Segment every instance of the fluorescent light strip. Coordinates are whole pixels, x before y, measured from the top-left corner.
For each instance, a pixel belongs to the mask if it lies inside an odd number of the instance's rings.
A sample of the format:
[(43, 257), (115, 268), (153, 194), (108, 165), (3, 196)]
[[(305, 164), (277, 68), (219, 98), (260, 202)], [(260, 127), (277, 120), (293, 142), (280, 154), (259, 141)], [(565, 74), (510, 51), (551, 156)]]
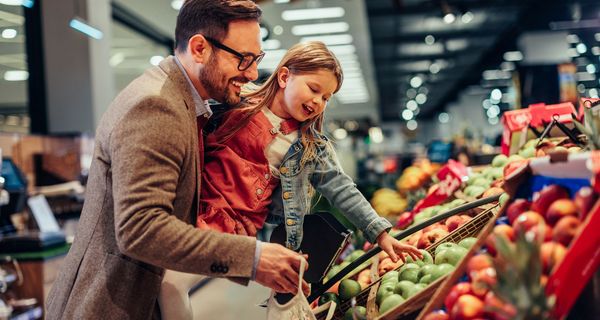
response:
[(282, 12), (282, 19), (286, 21), (313, 20), (316, 19), (337, 18), (345, 16), (345, 10), (341, 7), (329, 7), (327, 8), (304, 9), (294, 10), (286, 10)]
[(348, 45), (340, 45), (328, 46), (328, 49), (332, 52), (337, 56), (352, 54), (356, 53), (356, 48), (354, 45), (350, 44)]
[(331, 35), (313, 36), (305, 37), (301, 38), (300, 42), (315, 41), (320, 41), (326, 44), (327, 45), (344, 45), (351, 44), (353, 40), (353, 39), (352, 35), (348, 34), (341, 34), (337, 35)]
[(24, 81), (28, 79), (28, 75), (29, 75), (28, 71), (20, 70), (9, 70), (4, 73), (4, 80), (9, 81)]
[(103, 35), (103, 32), (98, 29), (91, 26), (79, 18), (74, 18), (69, 23), (70, 27), (95, 39), (102, 39)]
[(263, 42), (263, 50), (275, 50), (280, 48), (281, 47), (281, 43), (279, 40), (275, 39), (268, 39)]
[(300, 36), (313, 35), (317, 34), (340, 33), (347, 32), (349, 29), (349, 24), (346, 22), (333, 22), (331, 23), (323, 23), (313, 24), (297, 25), (292, 27), (291, 31), (293, 35)]

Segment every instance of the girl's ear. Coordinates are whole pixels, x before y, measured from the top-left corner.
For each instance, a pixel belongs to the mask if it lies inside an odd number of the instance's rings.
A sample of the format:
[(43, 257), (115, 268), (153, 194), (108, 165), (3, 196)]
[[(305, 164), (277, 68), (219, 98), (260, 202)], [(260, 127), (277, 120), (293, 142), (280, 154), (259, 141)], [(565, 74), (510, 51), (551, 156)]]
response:
[(281, 88), (285, 88), (290, 75), (290, 72), (288, 68), (284, 66), (279, 71), (277, 75), (277, 80), (280, 87)]

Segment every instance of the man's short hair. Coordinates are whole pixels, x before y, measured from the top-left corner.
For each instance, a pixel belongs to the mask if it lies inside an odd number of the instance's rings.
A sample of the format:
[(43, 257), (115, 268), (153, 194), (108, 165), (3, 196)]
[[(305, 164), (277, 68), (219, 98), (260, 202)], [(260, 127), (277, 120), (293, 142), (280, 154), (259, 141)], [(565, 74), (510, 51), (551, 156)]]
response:
[(262, 12), (258, 5), (252, 1), (248, 0), (185, 0), (180, 10), (177, 19), (175, 33), (175, 50), (181, 52), (186, 51), (189, 39), (196, 34), (201, 34), (219, 40), (223, 40), (226, 36), (228, 31), (228, 27), (231, 22), (237, 20), (259, 20), (261, 16)]

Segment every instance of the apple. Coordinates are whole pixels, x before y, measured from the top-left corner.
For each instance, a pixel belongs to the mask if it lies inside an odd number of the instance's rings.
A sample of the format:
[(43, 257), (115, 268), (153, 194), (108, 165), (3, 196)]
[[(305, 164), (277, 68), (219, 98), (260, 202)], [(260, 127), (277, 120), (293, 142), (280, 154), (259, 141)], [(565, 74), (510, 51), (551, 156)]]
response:
[(450, 318), (448, 314), (445, 311), (441, 310), (436, 310), (438, 311), (434, 311), (426, 315), (423, 319), (424, 320), (450, 320)]
[(524, 212), (528, 211), (530, 209), (531, 205), (531, 204), (528, 200), (524, 199), (517, 199), (512, 202), (512, 203), (508, 205), (505, 212), (510, 224), (512, 224), (517, 217)]
[(405, 300), (401, 295), (397, 294), (393, 294), (388, 296), (384, 299), (380, 305), (379, 309), (379, 313), (382, 314), (386, 313), (389, 309), (390, 310), (403, 303)]
[(382, 283), (378, 289), (376, 296), (376, 303), (380, 305), (383, 300), (387, 297), (393, 294), (395, 289), (396, 283), (393, 283), (390, 282), (386, 283)]
[(579, 220), (584, 221), (588, 214), (591, 210), (598, 199), (598, 195), (594, 192), (592, 188), (588, 187), (583, 187), (578, 190), (574, 197), (574, 201), (579, 213)]
[(495, 268), (491, 267), (477, 271), (470, 274), (472, 282), (472, 289), (475, 295), (481, 298), (483, 298), (492, 287), (497, 283), (496, 272)]
[(467, 275), (471, 276), (470, 275), (475, 272), (479, 272), (481, 270), (488, 268), (493, 267), (493, 262), (490, 256), (486, 254), (479, 254), (470, 258), (467, 264)]
[(434, 278), (432, 274), (427, 274), (423, 276), (419, 279), (419, 284), (427, 285), (434, 281)]
[(433, 264), (424, 264), (420, 269), (419, 278), (421, 279), (425, 276), (431, 274), (435, 272), (437, 268), (437, 265)]
[(496, 237), (501, 236), (508, 240), (512, 242), (515, 238), (514, 229), (509, 225), (504, 224), (500, 224), (495, 226), (491, 234), (487, 237), (485, 242), (486, 248), (489, 254), (496, 257), (497, 252), (495, 244), (496, 240)]
[(477, 238), (473, 237), (467, 237), (459, 242), (458, 245), (466, 249), (470, 249), (477, 241)]
[(407, 256), (406, 259), (406, 263), (414, 263), (420, 266), (422, 266), (426, 264), (430, 264), (433, 263), (433, 258), (429, 252), (423, 249), (419, 249), (419, 250), (423, 256), (423, 258), (419, 260), (413, 261), (412, 257), (411, 256)]
[(560, 243), (551, 241), (552, 242), (547, 242), (542, 244), (540, 249), (540, 253), (542, 261), (543, 269), (545, 274), (549, 274), (555, 266), (559, 264), (567, 253), (567, 249)]
[(401, 271), (399, 277), (399, 281), (406, 280), (410, 281), (416, 284), (419, 280), (419, 275), (420, 269), (418, 264), (416, 268), (407, 268)]
[(420, 238), (417, 244), (417, 248), (421, 249), (425, 249), (426, 248), (448, 235), (448, 231), (441, 229), (436, 229), (425, 232), (424, 232), (422, 236)]
[(422, 231), (425, 233), (436, 229), (439, 229), (448, 231), (448, 229), (446, 225), (440, 222), (438, 222), (436, 223), (424, 228)]
[(500, 206), (504, 206), (510, 199), (510, 197), (507, 193), (502, 193), (499, 199), (499, 202)]
[(456, 284), (451, 288), (444, 301), (444, 304), (446, 308), (446, 310), (452, 310), (453, 306), (460, 296), (467, 294), (472, 294), (472, 290), (471, 285), (469, 282), (462, 282), (457, 284)]
[(546, 220), (550, 225), (554, 225), (559, 220), (563, 217), (568, 216), (577, 216), (578, 211), (576, 205), (572, 200), (568, 199), (560, 199), (553, 202), (548, 208), (546, 214)]
[(493, 167), (499, 168), (500, 167), (504, 167), (508, 161), (508, 157), (507, 156), (503, 154), (499, 154), (493, 158), (492, 163), (491, 163)]
[(496, 195), (502, 194), (504, 193), (504, 189), (497, 187), (492, 187), (488, 189), (483, 193), (482, 198), (484, 198)]
[(547, 210), (553, 202), (559, 199), (569, 199), (569, 195), (568, 191), (564, 188), (558, 185), (550, 185), (545, 187), (541, 190), (534, 193), (532, 199), (531, 210), (537, 212), (545, 217)]
[(419, 240), (423, 233), (423, 232), (421, 229), (410, 236), (407, 241), (407, 244), (414, 246), (417, 246), (417, 244)]
[(451, 242), (444, 242), (446, 243), (442, 243), (437, 246), (434, 253), (435, 253), (436, 256), (441, 252), (456, 246), (456, 244)]
[(484, 301), (485, 307), (485, 317), (489, 319), (498, 320), (510, 320), (515, 318), (517, 314), (516, 308), (512, 305), (504, 302), (492, 292), (488, 292), (485, 297)]
[(533, 227), (537, 225), (545, 223), (544, 218), (538, 212), (534, 211), (526, 211), (517, 217), (512, 224), (513, 228), (516, 233), (522, 232), (523, 233), (529, 231)]
[(396, 294), (400, 294), (404, 299), (408, 299), (409, 298), (418, 292), (418, 290), (416, 287), (415, 283), (408, 281), (404, 280), (399, 282), (398, 283), (395, 287), (394, 292)]
[(360, 285), (363, 290), (371, 284), (371, 278), (370, 274), (371, 272), (370, 268), (367, 268), (363, 270), (357, 275), (357, 281)]
[(553, 228), (550, 226), (546, 224), (540, 224), (532, 227), (529, 231), (534, 232), (532, 233), (536, 234), (536, 238), (540, 239), (542, 242), (546, 242), (552, 240), (553, 236)]
[(382, 276), (381, 281), (383, 283), (390, 281), (393, 281), (398, 282), (399, 274), (399, 272), (395, 270), (393, 270), (386, 273)]
[(472, 218), (466, 215), (461, 215), (459, 216), (452, 216), (447, 219), (445, 223), (449, 232), (451, 232), (457, 229), (461, 226), (468, 222), (468, 221)]
[(432, 281), (436, 280), (454, 271), (455, 267), (453, 265), (446, 263), (442, 263), (444, 264), (437, 265), (437, 266), (432, 272)]
[(451, 319), (461, 320), (474, 319), (483, 317), (484, 309), (484, 303), (480, 299), (475, 296), (468, 294), (466, 294), (459, 297), (453, 306), (452, 310), (450, 311), (450, 315)]
[(351, 320), (355, 319), (355, 315), (357, 315), (359, 320), (365, 317), (366, 317), (366, 308), (363, 306), (357, 306), (353, 308), (351, 307), (345, 312), (343, 320)]
[(448, 263), (454, 266), (457, 265), (460, 260), (467, 254), (468, 250), (462, 247), (458, 246), (453, 247), (442, 251), (437, 255), (436, 255), (434, 260), (436, 264)]
[(575, 236), (581, 224), (580, 220), (574, 216), (565, 216), (558, 221), (554, 228), (553, 233), (553, 240), (560, 243), (567, 248)]

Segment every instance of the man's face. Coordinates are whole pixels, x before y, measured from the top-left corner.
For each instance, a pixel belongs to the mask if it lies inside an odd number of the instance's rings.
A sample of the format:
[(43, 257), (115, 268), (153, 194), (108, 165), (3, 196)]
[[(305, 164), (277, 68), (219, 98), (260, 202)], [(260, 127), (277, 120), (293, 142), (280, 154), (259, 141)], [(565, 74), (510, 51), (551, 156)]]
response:
[[(256, 80), (258, 76), (256, 61), (247, 69), (243, 71), (238, 70), (240, 59), (232, 53), (222, 50), (213, 45), (209, 62), (199, 71), (199, 81), (206, 90), (210, 97), (222, 103), (233, 105), (239, 103), (241, 87), (245, 83)], [(227, 36), (220, 42), (224, 45), (242, 54), (249, 53), (256, 55), (260, 54), (261, 50), (260, 29), (259, 24), (254, 21), (235, 21), (230, 23)]]

